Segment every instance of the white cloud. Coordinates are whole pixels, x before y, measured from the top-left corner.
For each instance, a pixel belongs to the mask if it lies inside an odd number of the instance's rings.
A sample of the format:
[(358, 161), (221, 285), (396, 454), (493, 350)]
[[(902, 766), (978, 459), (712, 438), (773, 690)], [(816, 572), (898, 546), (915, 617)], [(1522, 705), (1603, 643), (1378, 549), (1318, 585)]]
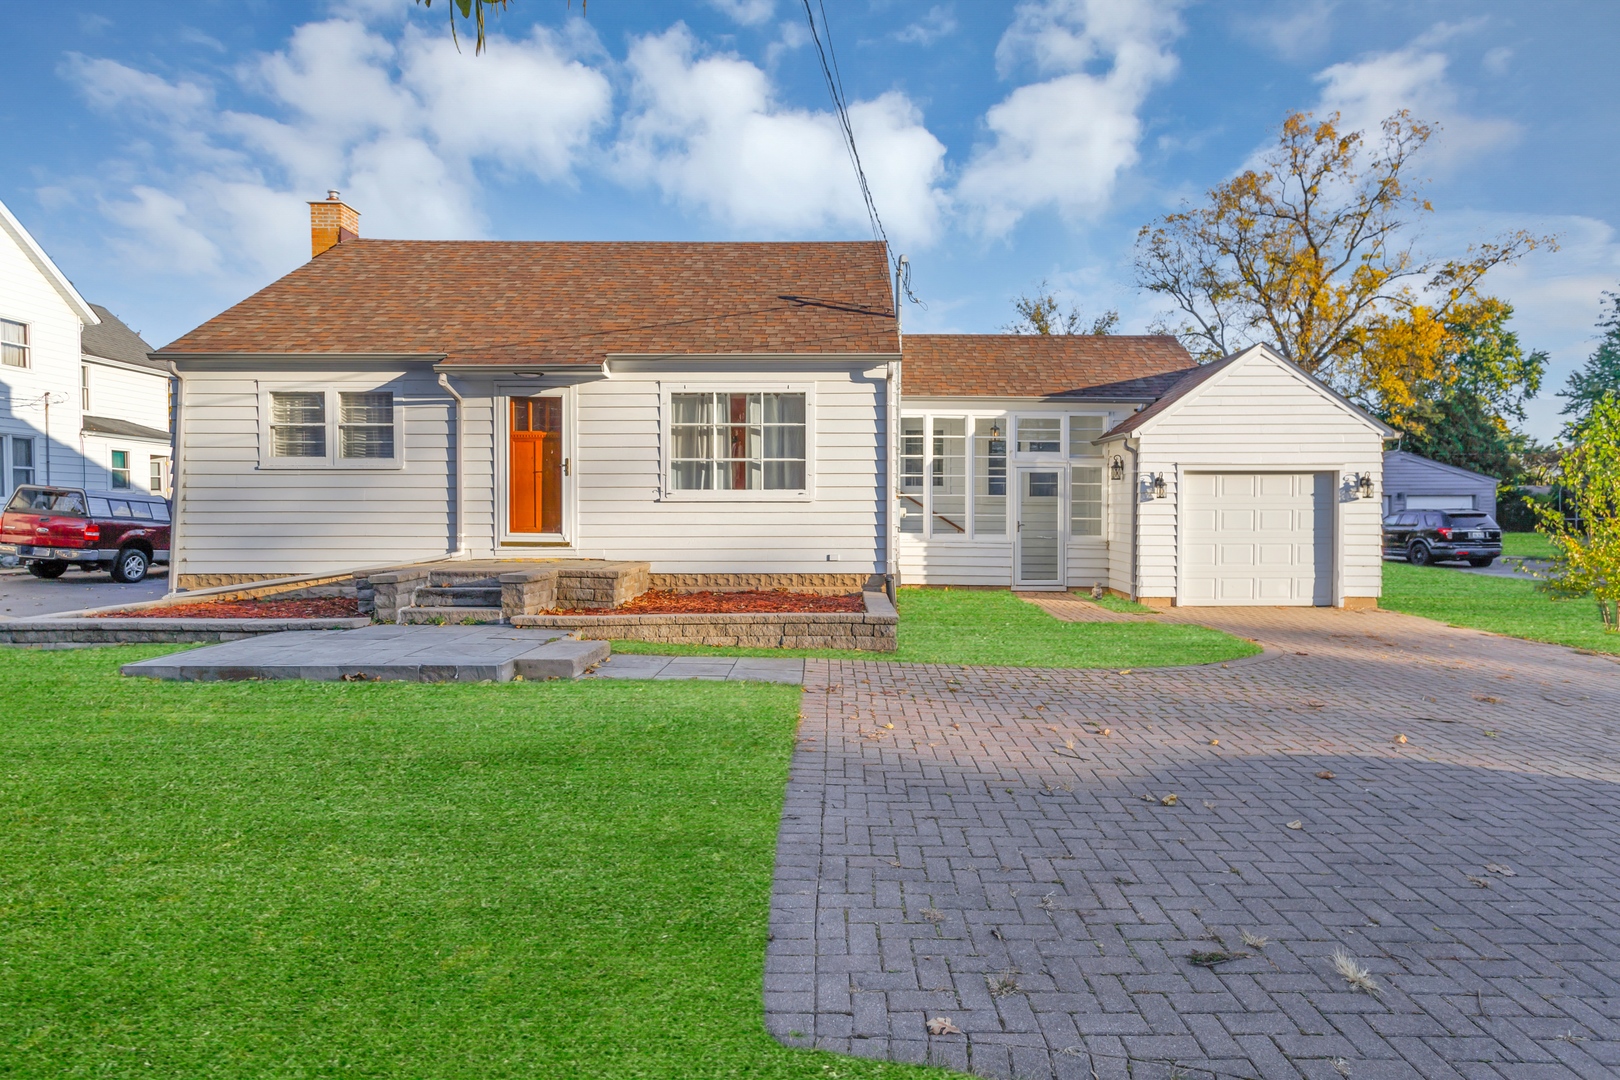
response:
[(1315, 76), (1323, 90), (1315, 111), (1319, 116), (1338, 111), (1343, 127), (1376, 135), (1382, 120), (1403, 109), (1409, 109), (1415, 118), (1438, 125), (1440, 131), (1431, 142), (1427, 153), (1433, 164), (1448, 168), (1515, 139), (1519, 126), (1508, 120), (1474, 117), (1462, 111), (1455, 89), (1447, 77), (1448, 58), (1443, 54), (1416, 44), (1402, 50), (1371, 54), (1358, 60), (1332, 65)]
[(143, 269), (187, 275), (225, 271), (252, 277), (283, 272), (308, 255), (305, 200), (336, 186), (362, 211), (365, 235), (440, 238), (477, 236), (483, 232), (476, 167), (485, 163), (544, 181), (566, 181), (591, 148), (592, 137), (611, 118), (611, 89), (606, 77), (571, 54), (594, 45), (594, 38), (564, 37), (539, 29), (524, 39), (494, 38), (484, 56), (458, 53), (448, 38), (405, 28), (390, 38), (354, 20), (337, 18), (298, 26), (285, 48), (246, 63), (235, 73), (239, 85), (264, 101), (262, 108), (217, 111), (214, 88), (196, 79), (171, 81), (115, 62), (71, 56), (63, 69), (93, 106), (143, 124), (169, 142), (169, 152), (124, 169), (146, 170), (135, 199), (100, 200), (105, 214), (126, 231), (119, 250), (144, 253)]
[(903, 43), (916, 44), (926, 47), (955, 32), (959, 26), (951, 7), (935, 5), (922, 18), (908, 25), (894, 35), (895, 39)]
[(1168, 46), (1181, 29), (1174, 5), (1116, 4), (1101, 0), (1052, 0), (1021, 5), (997, 49), (998, 66), (1005, 76), (1025, 65), (1053, 78), (1022, 86), (988, 111), (985, 120), (994, 140), (977, 151), (962, 175), (956, 195), (975, 210), (981, 229), (992, 235), (1004, 234), (1027, 212), (1050, 205), (1072, 219), (1104, 208), (1119, 175), (1137, 161), (1142, 126), (1138, 113), (1149, 91), (1174, 73), (1178, 62)]
[(1326, 45), (1331, 35), (1335, 0), (1289, 0), (1285, 3), (1271, 5), (1257, 11), (1251, 6), (1242, 7), (1238, 25), (1244, 34), (1262, 44), (1275, 54), (1286, 60), (1296, 61), (1315, 53)]
[(773, 17), (775, 4), (773, 0), (709, 0), (710, 6), (744, 25), (753, 26), (765, 23)]
[[(698, 208), (735, 228), (799, 234), (833, 228), (864, 231), (866, 215), (837, 122), (830, 112), (790, 109), (776, 103), (768, 77), (759, 67), (734, 55), (698, 55), (697, 44), (684, 24), (665, 33), (637, 39), (631, 46), (627, 67), (632, 77), (632, 106), (623, 121), (615, 158), (620, 176), (655, 186), (668, 198)], [(925, 128), (915, 107), (903, 94), (894, 91), (850, 107), (850, 118), (875, 200), (895, 241), (926, 244), (937, 235), (946, 198), (936, 185), (942, 171), (945, 147)]]
[(1506, 46), (1499, 46), (1490, 49), (1483, 56), (1481, 62), (1484, 69), (1490, 74), (1499, 76), (1505, 74), (1508, 69), (1514, 54), (1514, 50)]

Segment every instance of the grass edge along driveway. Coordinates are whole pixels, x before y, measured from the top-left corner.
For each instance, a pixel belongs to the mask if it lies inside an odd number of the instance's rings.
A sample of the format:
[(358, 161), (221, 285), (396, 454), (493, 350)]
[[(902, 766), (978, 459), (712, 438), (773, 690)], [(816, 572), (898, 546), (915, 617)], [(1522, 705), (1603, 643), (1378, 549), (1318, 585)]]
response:
[(124, 647), (50, 652), (0, 649), (0, 1055), (0, 1075), (68, 1077), (560, 1077), (941, 1078), (944, 1072), (784, 1048), (764, 1032), (761, 985), (775, 839), (798, 712), (798, 688), (760, 684), (617, 682), (451, 685), (272, 682), (182, 684), (120, 678), (116, 665), (167, 650)]
[(615, 652), (690, 655), (835, 658), (971, 665), (1070, 668), (1137, 668), (1214, 663), (1259, 653), (1255, 644), (1204, 626), (1153, 622), (1065, 623), (1003, 589), (901, 588), (898, 597), (898, 650), (893, 653), (679, 645), (615, 640), (611, 645)]
[(1478, 574), (1442, 566), (1414, 567), (1402, 562), (1384, 562), (1382, 607), (1458, 626), (1482, 630), (1498, 634), (1610, 654), (1620, 654), (1620, 634), (1604, 633), (1593, 599), (1557, 599), (1540, 589), (1535, 581)]

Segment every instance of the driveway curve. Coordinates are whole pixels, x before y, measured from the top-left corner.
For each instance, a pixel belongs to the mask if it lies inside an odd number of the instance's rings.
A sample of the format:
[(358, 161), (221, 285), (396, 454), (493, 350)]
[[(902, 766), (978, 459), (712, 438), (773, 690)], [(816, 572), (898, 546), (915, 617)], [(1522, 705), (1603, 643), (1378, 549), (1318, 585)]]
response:
[[(1613, 660), (1378, 611), (1207, 609), (1169, 614), (1262, 641), (1266, 655), (1211, 667), (1132, 672), (977, 668), (812, 660), (780, 836), (765, 987), (766, 1024), (780, 1040), (865, 1056), (942, 1064), (985, 1076), (1111, 1078), (1588, 1078), (1620, 1076), (1620, 668)], [(1359, 988), (1334, 966), (1336, 951), (1368, 976)], [(945, 1019), (961, 1033), (928, 1034), (933, 1019)]]

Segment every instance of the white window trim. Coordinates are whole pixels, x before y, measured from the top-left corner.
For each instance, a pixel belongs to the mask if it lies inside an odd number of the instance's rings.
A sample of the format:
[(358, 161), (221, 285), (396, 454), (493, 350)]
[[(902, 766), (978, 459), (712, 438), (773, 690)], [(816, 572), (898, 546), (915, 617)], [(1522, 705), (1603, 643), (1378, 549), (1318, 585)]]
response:
[[(375, 386), (360, 384), (349, 386), (294, 384), (267, 385), (261, 382), (258, 387), (258, 468), (262, 470), (289, 471), (396, 471), (404, 468), (405, 405), (402, 394), (387, 385)], [(394, 456), (390, 458), (347, 459), (339, 457), (339, 393), (389, 392), (393, 395)], [(271, 393), (323, 393), (325, 397), (326, 454), (321, 457), (277, 457), (272, 455), (271, 420)]]
[[(498, 544), (502, 546), (570, 546), (573, 542), (574, 523), (577, 519), (576, 488), (575, 480), (578, 470), (576, 406), (577, 396), (571, 388), (548, 385), (537, 380), (518, 383), (496, 382), (493, 399), (494, 407), (498, 412), (493, 426), (497, 433), (496, 456), (496, 502)], [(557, 397), (562, 399), (563, 421), (563, 454), (565, 462), (562, 497), (562, 531), (555, 533), (518, 533), (510, 530), (510, 480), (509, 476), (512, 414), (511, 398)]]
[[(660, 502), (734, 503), (745, 502), (813, 502), (816, 498), (816, 465), (818, 442), (815, 384), (716, 379), (703, 382), (661, 383), (659, 431), (660, 474), (658, 496)], [(805, 397), (805, 488), (801, 490), (730, 489), (675, 490), (671, 481), (672, 457), (672, 394), (691, 393), (802, 393)]]
[(33, 324), (27, 320), (13, 319), (0, 314), (0, 319), (23, 327), (24, 342), (20, 343), (24, 351), (24, 364), (20, 366), (9, 365), (0, 360), (0, 370), (8, 369), (17, 371), (34, 370), (33, 360), (34, 336), (32, 332)]

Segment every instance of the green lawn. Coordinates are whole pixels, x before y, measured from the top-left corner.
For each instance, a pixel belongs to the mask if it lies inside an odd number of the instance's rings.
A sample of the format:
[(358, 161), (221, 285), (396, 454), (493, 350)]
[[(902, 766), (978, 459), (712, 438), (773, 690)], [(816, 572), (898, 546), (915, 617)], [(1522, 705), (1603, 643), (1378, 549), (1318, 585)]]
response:
[(1536, 558), (1552, 558), (1554, 554), (1551, 545), (1545, 536), (1537, 532), (1503, 532), (1503, 555)]
[(1383, 567), (1383, 593), (1380, 606), (1453, 624), (1533, 640), (1620, 654), (1620, 634), (1605, 633), (1593, 600), (1558, 600), (1541, 591), (1534, 581), (1492, 577), (1441, 567), (1413, 567), (1404, 563), (1386, 562)]
[(798, 689), (758, 684), (613, 682), (445, 686), (301, 683), (170, 684), (118, 677), (115, 665), (166, 650), (126, 647), (56, 652), (0, 650), (0, 1076), (43, 1077), (669, 1077), (941, 1077), (943, 1073), (785, 1049), (762, 1030), (761, 978), (774, 843), (797, 712)]
[(795, 650), (760, 648), (720, 648), (614, 641), (614, 651), (668, 654), (885, 659), (908, 662), (1050, 667), (1134, 668), (1218, 662), (1261, 651), (1250, 643), (1209, 628), (1146, 621), (1125, 623), (1063, 623), (1005, 590), (927, 589), (902, 589), (899, 594), (898, 650), (891, 654), (827, 650)]

